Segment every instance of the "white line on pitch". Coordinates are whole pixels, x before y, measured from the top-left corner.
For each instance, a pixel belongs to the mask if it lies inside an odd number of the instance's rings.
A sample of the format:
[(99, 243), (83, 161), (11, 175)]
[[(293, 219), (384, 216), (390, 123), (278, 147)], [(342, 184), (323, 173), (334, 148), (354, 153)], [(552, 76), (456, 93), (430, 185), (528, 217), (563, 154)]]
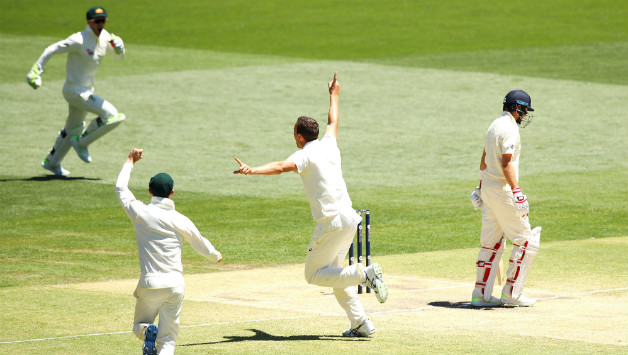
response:
[(627, 291), (628, 289), (628, 288), (614, 288), (616, 289), (598, 290), (585, 292), (570, 294), (558, 294), (554, 296), (548, 297), (537, 298), (537, 300), (545, 300), (556, 299), (565, 298), (578, 297), (602, 293), (621, 291)]

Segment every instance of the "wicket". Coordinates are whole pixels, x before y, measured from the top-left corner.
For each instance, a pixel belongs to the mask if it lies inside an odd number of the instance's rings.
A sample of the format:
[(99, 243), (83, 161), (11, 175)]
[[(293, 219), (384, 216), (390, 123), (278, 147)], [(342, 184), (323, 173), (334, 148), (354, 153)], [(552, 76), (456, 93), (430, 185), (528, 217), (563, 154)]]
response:
[[(370, 218), (370, 211), (367, 209), (356, 210), (356, 212), (363, 216), (363, 220), (358, 224), (357, 229), (357, 243), (352, 243), (349, 249), (349, 265), (353, 265), (356, 261), (354, 255), (354, 249), (357, 249), (357, 262), (362, 264), (363, 260), (363, 221), (366, 226), (366, 230), (364, 234), (365, 240), (366, 266), (369, 266), (371, 263), (371, 259)], [(358, 294), (363, 294), (363, 286), (358, 284)], [(371, 289), (368, 287), (366, 287), (366, 293), (370, 293)]]

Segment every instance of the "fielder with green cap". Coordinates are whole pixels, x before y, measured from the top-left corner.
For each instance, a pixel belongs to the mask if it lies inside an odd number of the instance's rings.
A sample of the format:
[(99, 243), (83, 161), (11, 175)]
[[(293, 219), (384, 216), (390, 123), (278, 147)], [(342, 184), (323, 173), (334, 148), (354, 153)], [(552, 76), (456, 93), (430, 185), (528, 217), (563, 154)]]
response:
[[(96, 6), (89, 9), (86, 14), (87, 25), (85, 29), (47, 47), (32, 67), (27, 76), (27, 83), (36, 90), (42, 83), (41, 76), (47, 63), (54, 54), (67, 53), (66, 72), (66, 79), (62, 92), (69, 105), (69, 113), (64, 127), (59, 133), (51, 150), (42, 163), (42, 167), (59, 176), (66, 176), (71, 174), (60, 165), (71, 146), (75, 149), (80, 159), (88, 163), (92, 160), (87, 148), (93, 142), (117, 126), (125, 119), (125, 115), (121, 113), (109, 102), (96, 95), (94, 91), (94, 76), (102, 60), (108, 51), (121, 59), (125, 54), (125, 47), (121, 38), (108, 32), (104, 28), (108, 15), (104, 8)], [(98, 115), (85, 128), (85, 119), (89, 112)]]
[[(152, 354), (169, 355), (174, 354), (179, 326), (179, 321), (184, 295), (184, 281), (182, 273), (181, 253), (183, 242), (187, 241), (200, 254), (212, 261), (218, 262), (222, 261), (222, 256), (207, 239), (203, 237), (190, 219), (175, 210), (174, 202), (170, 198), (174, 192), (174, 181), (167, 173), (160, 173), (150, 178), (149, 191), (153, 197), (148, 205), (138, 201), (128, 187), (131, 173), (135, 163), (142, 158), (143, 149), (132, 149), (119, 174), (116, 184), (116, 193), (124, 209), (134, 226), (140, 265), (140, 278), (134, 294), (136, 301), (133, 331), (138, 338), (144, 341), (143, 350), (144, 355)], [(159, 325), (153, 324), (159, 314)]]

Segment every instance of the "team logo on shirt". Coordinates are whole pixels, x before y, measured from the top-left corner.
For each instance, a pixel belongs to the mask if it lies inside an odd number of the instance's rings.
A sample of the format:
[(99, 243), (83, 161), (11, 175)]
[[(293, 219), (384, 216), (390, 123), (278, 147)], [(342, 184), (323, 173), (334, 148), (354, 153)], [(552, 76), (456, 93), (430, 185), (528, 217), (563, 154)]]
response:
[(88, 48), (86, 50), (88, 54), (88, 55), (92, 56), (94, 54), (92, 50)]

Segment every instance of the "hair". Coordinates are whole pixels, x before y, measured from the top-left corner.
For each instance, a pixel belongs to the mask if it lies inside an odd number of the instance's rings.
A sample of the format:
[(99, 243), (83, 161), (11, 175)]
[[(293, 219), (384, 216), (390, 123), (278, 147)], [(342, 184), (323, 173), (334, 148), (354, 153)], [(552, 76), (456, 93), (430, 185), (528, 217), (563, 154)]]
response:
[(319, 130), (318, 122), (314, 119), (306, 116), (302, 116), (297, 119), (296, 126), (296, 132), (301, 135), (305, 138), (307, 142), (318, 139)]

